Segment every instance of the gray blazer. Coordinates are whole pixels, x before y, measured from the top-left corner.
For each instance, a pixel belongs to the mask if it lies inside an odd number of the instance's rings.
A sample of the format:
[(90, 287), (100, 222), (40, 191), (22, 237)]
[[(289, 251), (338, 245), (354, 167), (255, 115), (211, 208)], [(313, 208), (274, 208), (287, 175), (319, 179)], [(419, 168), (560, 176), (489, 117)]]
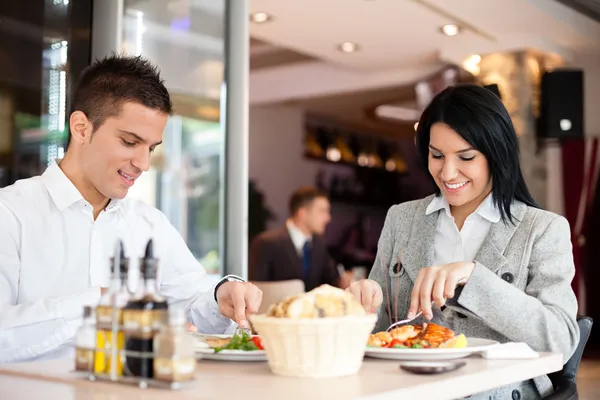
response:
[[(476, 266), (469, 281), (448, 302), (443, 314), (447, 322), (458, 333), (463, 333), (468, 337), (488, 338), (502, 342), (526, 342), (536, 351), (562, 353), (565, 364), (578, 345), (579, 333), (576, 317), (578, 305), (570, 284), (575, 274), (569, 225), (566, 218), (516, 202), (510, 208), (516, 224), (494, 223), (475, 257)], [(383, 289), (384, 301), (378, 312), (378, 320), (375, 331), (385, 330), (396, 316), (389, 316), (397, 309), (399, 319), (405, 318), (408, 310), (413, 283), (420, 269), (433, 265), (434, 237), (439, 212), (426, 215), (426, 209), (434, 195), (422, 199), (392, 206), (388, 212), (379, 241), (377, 258), (369, 277), (379, 283)], [(517, 383), (473, 396), (474, 399), (513, 399), (513, 391), (518, 390), (522, 399), (537, 398), (551, 393), (553, 389), (548, 376), (542, 376), (526, 382)]]

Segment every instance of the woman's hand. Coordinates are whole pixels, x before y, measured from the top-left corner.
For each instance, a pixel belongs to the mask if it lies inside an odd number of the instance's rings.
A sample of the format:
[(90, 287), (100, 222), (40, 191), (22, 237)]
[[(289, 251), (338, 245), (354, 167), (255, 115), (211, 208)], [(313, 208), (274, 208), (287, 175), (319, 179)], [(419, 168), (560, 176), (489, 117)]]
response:
[(380, 285), (375, 281), (368, 279), (363, 279), (352, 283), (345, 291), (352, 293), (365, 309), (368, 313), (376, 313), (378, 308), (383, 303), (383, 294)]
[(454, 297), (457, 285), (466, 283), (471, 275), (475, 266), (475, 262), (456, 262), (437, 266), (433, 266), (420, 270), (414, 284), (411, 296), (411, 302), (407, 318), (413, 318), (419, 310), (423, 310), (423, 315), (429, 319), (433, 319), (433, 314), (431, 304), (433, 300), (439, 307), (443, 306), (448, 298)]

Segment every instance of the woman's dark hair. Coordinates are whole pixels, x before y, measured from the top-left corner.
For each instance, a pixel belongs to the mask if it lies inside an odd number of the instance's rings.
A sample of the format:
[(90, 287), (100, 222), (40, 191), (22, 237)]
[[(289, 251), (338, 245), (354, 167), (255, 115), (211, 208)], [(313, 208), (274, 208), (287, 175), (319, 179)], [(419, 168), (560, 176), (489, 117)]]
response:
[[(416, 140), (417, 151), (422, 164), (428, 172), (430, 129), (436, 123), (444, 123), (456, 132), (466, 141), (485, 156), (488, 162), (493, 184), (493, 203), (499, 210), (503, 222), (514, 222), (510, 209), (514, 199), (533, 207), (540, 208), (531, 195), (523, 177), (520, 165), (518, 139), (510, 116), (500, 99), (488, 89), (472, 84), (467, 84), (448, 87), (436, 96), (422, 113), (417, 129)], [(440, 189), (436, 186), (436, 195), (440, 195)]]

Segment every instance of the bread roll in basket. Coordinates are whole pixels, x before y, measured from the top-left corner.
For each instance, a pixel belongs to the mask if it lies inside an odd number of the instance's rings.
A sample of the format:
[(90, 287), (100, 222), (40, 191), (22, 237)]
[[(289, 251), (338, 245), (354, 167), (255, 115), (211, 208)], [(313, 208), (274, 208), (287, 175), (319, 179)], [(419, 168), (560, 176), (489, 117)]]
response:
[(323, 285), (307, 293), (290, 297), (270, 307), (267, 314), (250, 316), (253, 327), (260, 336), (266, 351), (271, 372), (279, 375), (312, 378), (338, 377), (356, 374), (361, 367), (367, 342), (378, 317), (374, 314), (368, 314), (352, 294), (328, 285)]

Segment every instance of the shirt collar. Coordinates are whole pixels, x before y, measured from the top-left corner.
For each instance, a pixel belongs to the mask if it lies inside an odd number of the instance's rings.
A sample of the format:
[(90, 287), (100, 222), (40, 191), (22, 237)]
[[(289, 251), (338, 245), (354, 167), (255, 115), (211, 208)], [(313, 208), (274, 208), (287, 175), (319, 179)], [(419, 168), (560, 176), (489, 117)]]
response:
[[(85, 200), (79, 191), (58, 165), (61, 159), (56, 159), (45, 171), (42, 175), (42, 179), (49, 193), (57, 208), (62, 211), (68, 208), (72, 205), (82, 200)], [(111, 199), (105, 210), (110, 212), (118, 207), (120, 200)]]
[[(500, 221), (501, 217), (500, 213), (498, 209), (493, 203), (492, 193), (490, 193), (479, 206), (476, 210), (475, 213), (479, 215), (489, 221), (493, 223)], [(452, 218), (449, 205), (446, 199), (443, 195), (436, 195), (432, 200), (428, 206), (426, 210), (426, 215), (428, 215), (439, 210), (444, 209), (446, 213), (446, 215)]]
[(494, 204), (491, 192), (484, 200), (481, 205), (477, 208), (476, 213), (483, 217), (491, 222), (496, 223), (500, 221), (501, 217), (500, 211)]
[(289, 218), (286, 222), (286, 226), (291, 238), (294, 245), (297, 249), (301, 250), (306, 242), (311, 240), (311, 237), (304, 234)]
[(450, 218), (451, 216), (449, 205), (447, 201), (443, 195), (440, 194), (435, 196), (434, 197), (426, 209), (426, 215), (432, 214), (433, 213), (439, 210), (444, 209), (446, 213)]

